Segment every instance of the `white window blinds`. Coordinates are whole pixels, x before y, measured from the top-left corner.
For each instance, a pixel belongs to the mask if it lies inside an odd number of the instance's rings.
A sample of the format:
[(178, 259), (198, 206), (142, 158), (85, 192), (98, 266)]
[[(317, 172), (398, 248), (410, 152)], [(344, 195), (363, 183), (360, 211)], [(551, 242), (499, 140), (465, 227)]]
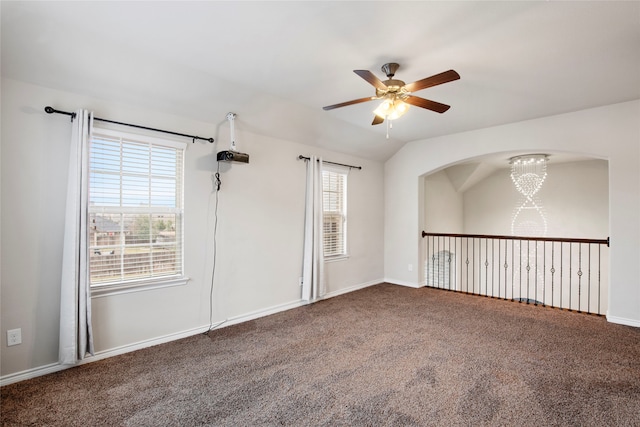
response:
[(89, 209), (90, 280), (92, 287), (131, 282), (178, 277), (183, 275), (183, 165), (185, 144), (154, 138), (144, 137), (118, 132), (95, 129), (90, 146)]
[(323, 235), (324, 257), (331, 257), (346, 255), (346, 189), (347, 173), (331, 169), (324, 169), (323, 174)]

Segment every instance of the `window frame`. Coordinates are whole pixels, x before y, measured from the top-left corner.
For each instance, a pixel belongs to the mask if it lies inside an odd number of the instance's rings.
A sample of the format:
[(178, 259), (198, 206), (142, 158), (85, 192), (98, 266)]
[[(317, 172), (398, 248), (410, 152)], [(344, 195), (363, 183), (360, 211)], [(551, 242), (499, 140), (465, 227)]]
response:
[[(89, 253), (87, 259), (91, 259), (91, 254), (94, 249), (90, 236), (92, 225), (92, 218), (94, 214), (108, 213), (116, 215), (128, 215), (132, 214), (147, 215), (171, 214), (176, 215), (176, 240), (175, 244), (180, 252), (179, 273), (153, 276), (136, 279), (123, 279), (115, 281), (92, 283), (91, 278), (91, 261), (87, 264), (87, 272), (92, 297), (97, 297), (183, 285), (187, 283), (189, 279), (185, 274), (184, 265), (184, 239), (185, 207), (184, 203), (186, 143), (164, 138), (160, 138), (128, 132), (100, 127), (94, 125), (89, 146), (89, 166), (87, 196), (89, 204), (87, 215), (87, 249)], [(176, 207), (170, 208), (154, 207), (150, 205), (145, 208), (133, 208), (124, 206), (121, 201), (119, 206), (92, 206), (89, 199), (91, 195), (91, 152), (95, 138), (102, 138), (119, 140), (121, 151), (123, 142), (146, 144), (182, 151), (179, 162), (176, 166), (176, 178), (180, 181), (177, 185), (176, 196)], [(123, 248), (127, 247), (126, 242), (117, 243)], [(121, 180), (118, 189), (122, 188), (123, 184)], [(147, 196), (151, 197), (151, 188)], [(148, 176), (154, 176), (151, 171)]]
[[(348, 207), (347, 203), (348, 187), (348, 177), (350, 169), (325, 163), (322, 164), (323, 185), (323, 254), (325, 262), (331, 262), (345, 259), (349, 257), (348, 244)], [(326, 247), (325, 243), (325, 239), (327, 231), (325, 225), (325, 218), (327, 214), (332, 215), (340, 215), (342, 219), (342, 250), (339, 252), (327, 255), (325, 251)], [(324, 185), (325, 177), (325, 172), (327, 173), (340, 175), (342, 180), (342, 189), (341, 200), (342, 209), (336, 212), (327, 210), (325, 203), (325, 193), (327, 190)]]

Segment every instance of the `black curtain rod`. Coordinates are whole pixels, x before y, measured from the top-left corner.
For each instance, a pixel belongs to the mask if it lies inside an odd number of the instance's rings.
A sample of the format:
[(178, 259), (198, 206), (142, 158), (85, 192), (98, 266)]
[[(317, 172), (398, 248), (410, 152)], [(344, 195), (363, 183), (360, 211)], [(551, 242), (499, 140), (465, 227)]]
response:
[[(323, 160), (323, 163), (328, 163), (330, 164), (342, 166), (355, 169), (361, 170), (363, 168), (360, 166), (355, 166), (339, 163), (334, 162), (326, 161)], [(307, 161), (310, 160), (310, 157), (306, 157), (302, 155), (299, 155), (298, 158), (299, 159), (303, 160), (302, 159)]]
[[(120, 122), (94, 117), (94, 120), (115, 124), (138, 128), (148, 130), (180, 136), (185, 137), (191, 138), (194, 144), (196, 139), (201, 140), (207, 141), (213, 144), (214, 139), (185, 134), (169, 131), (148, 127), (132, 124)], [(46, 113), (51, 114), (55, 113), (67, 115), (71, 116), (71, 122), (75, 118), (76, 114), (75, 112), (68, 112), (57, 110), (49, 106), (44, 108)]]

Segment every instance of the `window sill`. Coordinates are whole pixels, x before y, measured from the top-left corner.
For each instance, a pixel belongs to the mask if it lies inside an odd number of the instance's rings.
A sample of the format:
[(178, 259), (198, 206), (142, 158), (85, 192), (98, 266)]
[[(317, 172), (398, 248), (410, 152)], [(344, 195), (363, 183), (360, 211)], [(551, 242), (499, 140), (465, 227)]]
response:
[(348, 253), (344, 255), (340, 255), (329, 257), (324, 258), (325, 263), (329, 263), (339, 261), (347, 260), (349, 257)]
[(141, 282), (126, 282), (114, 284), (96, 285), (91, 288), (91, 297), (94, 298), (128, 293), (135, 292), (144, 291), (162, 288), (185, 285), (189, 281), (189, 277), (174, 277), (176, 278), (159, 279)]

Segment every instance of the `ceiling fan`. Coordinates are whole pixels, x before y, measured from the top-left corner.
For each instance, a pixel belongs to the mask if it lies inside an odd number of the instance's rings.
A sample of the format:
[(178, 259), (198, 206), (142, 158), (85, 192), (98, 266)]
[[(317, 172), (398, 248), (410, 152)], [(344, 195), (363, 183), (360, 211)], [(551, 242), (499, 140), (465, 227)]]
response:
[(460, 79), (460, 75), (455, 70), (449, 70), (406, 85), (404, 81), (392, 79), (400, 65), (396, 63), (388, 63), (383, 65), (381, 69), (386, 74), (387, 80), (381, 81), (371, 72), (367, 70), (353, 70), (356, 74), (376, 88), (376, 95), (323, 107), (324, 111), (379, 99), (383, 101), (376, 110), (372, 125), (380, 124), (386, 119), (392, 120), (404, 114), (409, 108), (408, 104), (423, 108), (440, 113), (447, 111), (451, 106), (412, 95), (411, 93), (434, 86)]

